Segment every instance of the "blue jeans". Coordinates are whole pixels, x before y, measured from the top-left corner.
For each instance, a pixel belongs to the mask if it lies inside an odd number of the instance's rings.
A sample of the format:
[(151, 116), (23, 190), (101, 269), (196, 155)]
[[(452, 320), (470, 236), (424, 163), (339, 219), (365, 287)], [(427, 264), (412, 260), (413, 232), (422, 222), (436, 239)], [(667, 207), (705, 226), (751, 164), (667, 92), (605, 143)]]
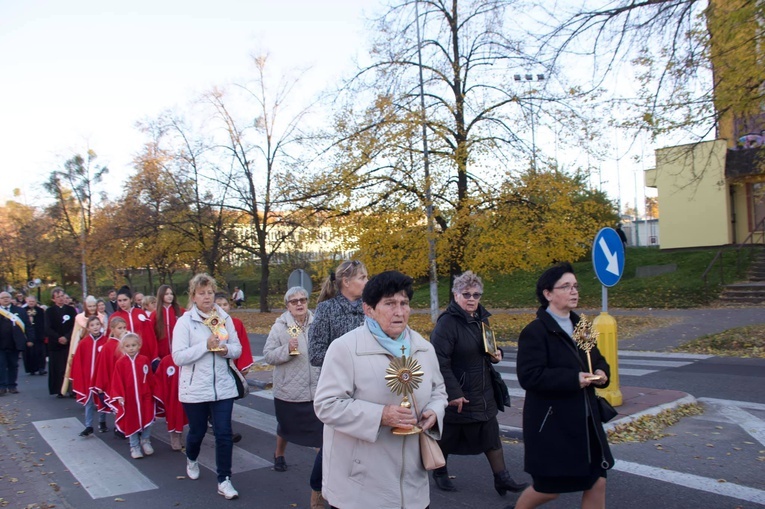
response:
[[(94, 416), (97, 412), (97, 407), (95, 401), (99, 396), (91, 393), (89, 400), (85, 403), (85, 427), (93, 427)], [(106, 423), (106, 413), (99, 413), (99, 423)]]
[(150, 440), (151, 436), (152, 425), (149, 425), (142, 431), (134, 434), (129, 437), (129, 444), (131, 448), (136, 447), (140, 447), (140, 440)]
[(17, 385), (18, 369), (19, 351), (15, 350), (0, 350), (0, 389), (15, 389)]
[(186, 437), (186, 456), (192, 461), (196, 461), (200, 452), (201, 444), (206, 434), (208, 423), (208, 416), (211, 417), (215, 439), (216, 461), (217, 478), (219, 483), (223, 482), (227, 477), (231, 477), (233, 448), (232, 429), (231, 425), (234, 398), (223, 400), (199, 403), (182, 403), (189, 422), (189, 430)]

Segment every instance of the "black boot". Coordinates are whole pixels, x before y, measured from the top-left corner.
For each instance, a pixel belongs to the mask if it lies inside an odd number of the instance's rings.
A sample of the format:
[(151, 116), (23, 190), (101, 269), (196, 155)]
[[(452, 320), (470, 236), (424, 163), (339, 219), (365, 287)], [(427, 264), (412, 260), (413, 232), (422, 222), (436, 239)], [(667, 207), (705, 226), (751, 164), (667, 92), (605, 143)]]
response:
[(506, 470), (494, 474), (494, 485), (495, 489), (499, 494), (500, 496), (504, 496), (507, 491), (515, 492), (519, 492), (525, 489), (528, 485), (528, 483), (518, 483), (514, 481), (508, 472)]
[(457, 491), (456, 487), (449, 477), (448, 472), (446, 467), (443, 467), (433, 470), (433, 478), (435, 483), (438, 488), (444, 491), (452, 492)]

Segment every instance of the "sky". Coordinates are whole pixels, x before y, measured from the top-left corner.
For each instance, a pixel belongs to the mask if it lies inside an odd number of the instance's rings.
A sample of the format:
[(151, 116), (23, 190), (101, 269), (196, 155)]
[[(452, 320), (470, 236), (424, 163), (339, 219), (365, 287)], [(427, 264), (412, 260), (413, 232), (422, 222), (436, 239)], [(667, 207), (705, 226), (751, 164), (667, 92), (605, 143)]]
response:
[[(22, 192), (17, 199), (34, 206), (47, 199), (41, 185), (51, 172), (75, 154), (92, 149), (98, 154), (97, 164), (109, 166), (110, 171), (103, 186), (112, 198), (119, 195), (121, 181), (132, 172), (132, 156), (141, 149), (144, 138), (134, 125), (140, 120), (151, 118), (167, 109), (184, 106), (204, 91), (246, 77), (253, 53), (265, 51), (285, 69), (311, 67), (307, 77), (317, 93), (353, 69), (354, 58), (365, 55), (369, 40), (364, 19), (382, 10), (382, 0), (134, 0), (120, 3), (89, 0), (0, 0), (0, 203), (12, 198), (16, 187)], [(621, 160), (619, 178), (604, 179), (603, 187), (614, 199), (621, 192), (623, 202), (635, 202), (634, 182), (641, 168), (632, 168), (627, 160)], [(642, 188), (640, 184), (638, 201), (642, 201)]]

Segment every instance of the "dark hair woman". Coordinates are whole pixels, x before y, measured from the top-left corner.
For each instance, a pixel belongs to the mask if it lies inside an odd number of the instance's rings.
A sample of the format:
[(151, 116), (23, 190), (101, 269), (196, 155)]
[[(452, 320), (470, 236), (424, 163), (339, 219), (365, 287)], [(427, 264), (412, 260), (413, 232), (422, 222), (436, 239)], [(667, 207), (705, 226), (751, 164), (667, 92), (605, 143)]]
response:
[(577, 280), (570, 263), (560, 263), (545, 271), (537, 281), (536, 292), (541, 305), (535, 318), (520, 334), (517, 359), (517, 372), (520, 385), (527, 391), (523, 412), (523, 429), (525, 453), (525, 470), (533, 477), (533, 484), (522, 493), (515, 507), (519, 509), (532, 509), (557, 498), (560, 493), (583, 491), (582, 508), (605, 507), (606, 479), (607, 470), (613, 467), (614, 462), (603, 427), (594, 387), (607, 387), (610, 374), (609, 366), (596, 347), (590, 352), (594, 373), (589, 373), (586, 355), (573, 340), (574, 331), (581, 318), (572, 310), (577, 307), (579, 297)]
[(186, 311), (177, 303), (177, 298), (171, 286), (167, 285), (161, 285), (157, 292), (157, 307), (156, 312), (152, 314), (151, 318), (152, 324), (157, 339), (158, 357), (163, 358), (171, 353), (172, 332), (178, 319)]
[[(308, 333), (308, 351), (310, 363), (314, 366), (322, 366), (326, 352), (331, 342), (364, 323), (364, 314), (361, 297), (368, 278), (367, 270), (363, 263), (357, 260), (349, 260), (342, 263), (325, 280), (322, 286), (313, 322)], [(316, 458), (310, 481), (312, 490), (311, 501), (311, 509), (324, 508), (321, 495), (322, 471), (322, 451), (320, 450)]]

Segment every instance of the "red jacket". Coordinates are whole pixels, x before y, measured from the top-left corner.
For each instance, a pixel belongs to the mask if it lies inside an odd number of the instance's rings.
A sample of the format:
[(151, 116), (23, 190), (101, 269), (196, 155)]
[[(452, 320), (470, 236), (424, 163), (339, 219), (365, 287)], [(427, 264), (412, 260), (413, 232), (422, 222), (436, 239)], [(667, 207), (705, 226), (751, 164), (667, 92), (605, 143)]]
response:
[(115, 426), (127, 437), (141, 431), (153, 423), (156, 411), (156, 404), (153, 394), (154, 379), (149, 360), (145, 355), (138, 354), (134, 358), (124, 355), (117, 361), (110, 385), (107, 402), (115, 412)]
[(146, 356), (151, 362), (159, 358), (157, 345), (157, 341), (150, 317), (147, 316), (143, 310), (134, 307), (128, 312), (119, 309), (108, 318), (121, 317), (126, 321), (128, 331), (138, 334), (142, 340), (142, 346), (139, 354)]
[(94, 385), (98, 361), (102, 351), (107, 342), (106, 336), (102, 334), (96, 339), (90, 333), (79, 341), (74, 355), (72, 359), (72, 366), (70, 374), (70, 378), (72, 381), (72, 389), (76, 395), (77, 402), (85, 405), (91, 397)]
[[(154, 330), (157, 341), (158, 354), (161, 359), (170, 354), (172, 350), (172, 333), (179, 317), (176, 317), (173, 308), (168, 306), (160, 305), (154, 313), (150, 316), (152, 330)], [(164, 330), (160, 332), (157, 331), (157, 317), (161, 312), (164, 317)], [(180, 308), (181, 315), (186, 312), (184, 308)]]
[(155, 375), (156, 388), (155, 397), (159, 400), (160, 410), (158, 416), (164, 415), (166, 419), (168, 431), (181, 433), (188, 422), (184, 409), (178, 398), (179, 379), (180, 371), (173, 361), (172, 355), (166, 355), (161, 361)]

